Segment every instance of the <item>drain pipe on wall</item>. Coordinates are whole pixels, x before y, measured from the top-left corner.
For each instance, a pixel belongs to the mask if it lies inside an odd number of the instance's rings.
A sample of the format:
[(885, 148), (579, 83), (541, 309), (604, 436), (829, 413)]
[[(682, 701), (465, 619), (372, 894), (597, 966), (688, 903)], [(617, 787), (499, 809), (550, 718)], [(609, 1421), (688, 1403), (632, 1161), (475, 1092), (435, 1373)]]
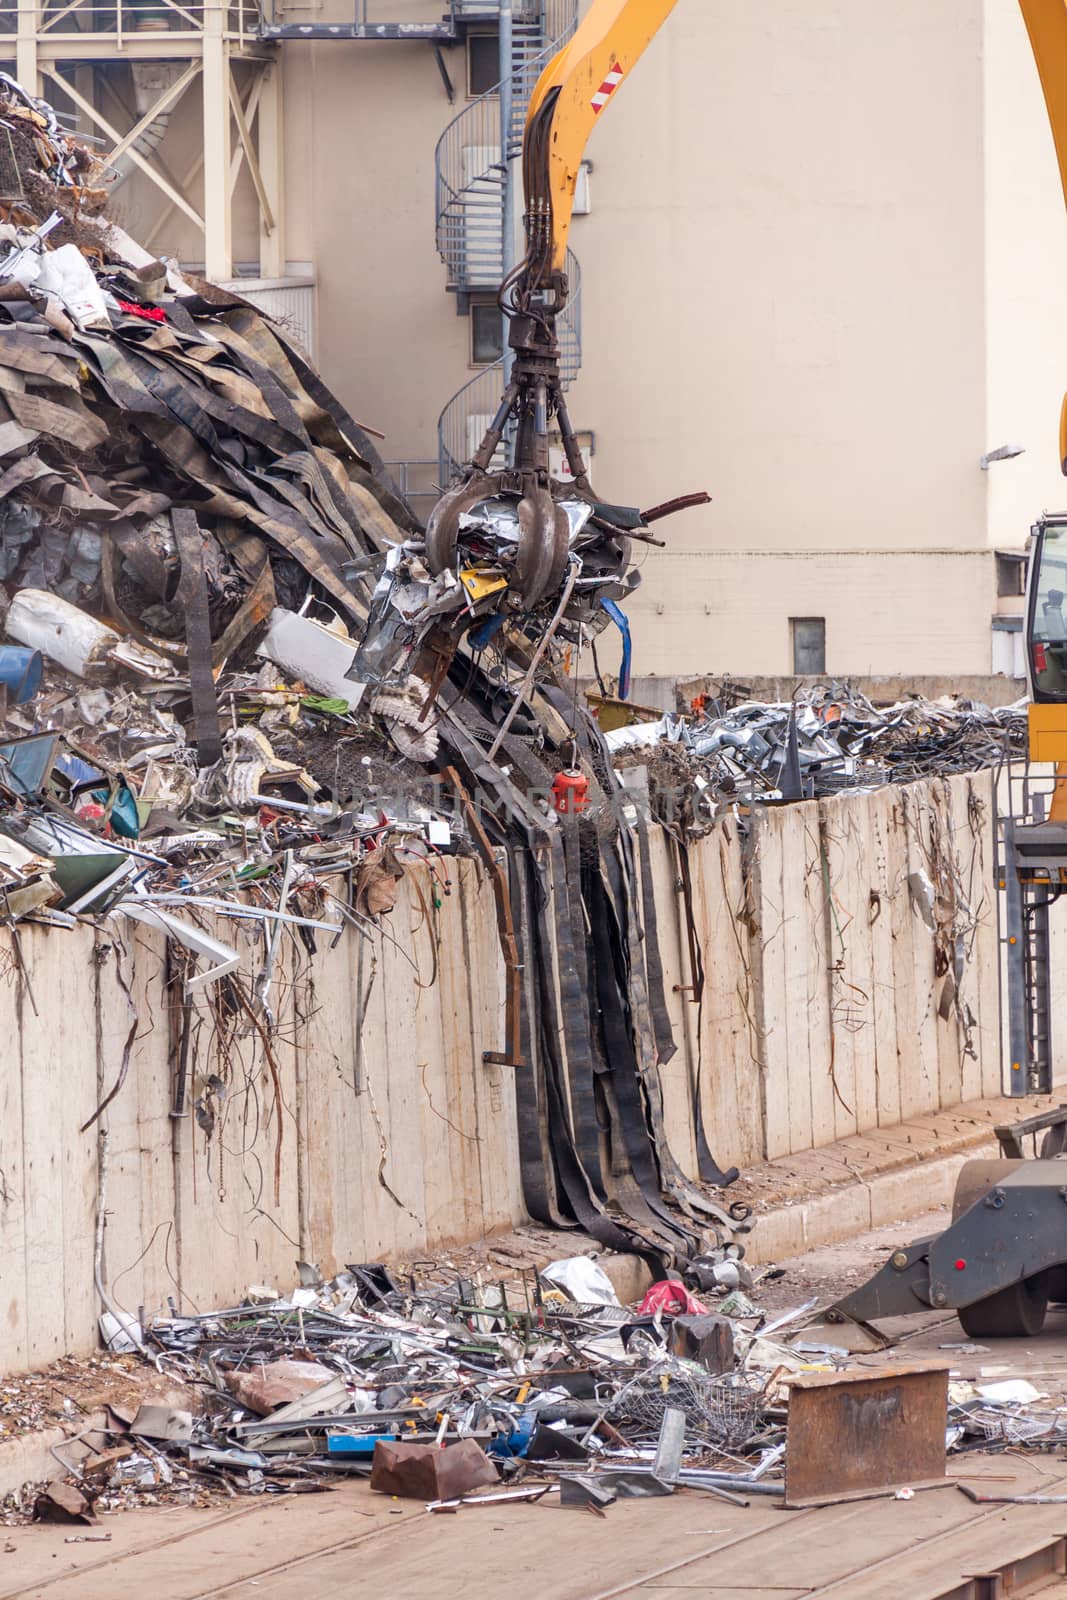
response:
[(127, 1340), (144, 1354), (146, 1349), (139, 1319), (119, 1309), (106, 1288), (104, 1281), (104, 1240), (106, 1224), (106, 1200), (109, 1163), (108, 1132), (101, 1126), (98, 1136), (98, 1192), (93, 1267), (94, 1284), (100, 1301), (106, 1313), (112, 1320), (110, 1326), (105, 1327), (101, 1318), (102, 1341), (109, 1350), (122, 1350)]

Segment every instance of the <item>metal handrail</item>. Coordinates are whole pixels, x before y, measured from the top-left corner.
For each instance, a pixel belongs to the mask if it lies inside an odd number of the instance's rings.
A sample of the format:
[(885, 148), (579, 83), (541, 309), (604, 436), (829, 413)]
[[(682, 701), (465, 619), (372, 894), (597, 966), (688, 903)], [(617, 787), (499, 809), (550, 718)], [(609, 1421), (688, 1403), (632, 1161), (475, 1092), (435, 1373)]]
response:
[[(189, 0), (188, 4), (165, 0), (145, 0), (123, 5), (123, 0), (116, 0), (113, 5), (94, 6), (87, 0), (74, 0), (73, 4), (62, 3), (58, 0), (45, 0), (33, 10), (36, 19), (35, 30), (40, 38), (46, 35), (58, 37), (82, 34), (78, 18), (89, 12), (92, 17), (92, 32), (99, 34), (112, 32), (129, 33), (137, 30), (136, 20), (146, 16), (165, 21), (169, 31), (190, 31), (200, 31), (203, 27), (203, 17), (208, 7), (199, 0)], [(64, 28), (57, 25), (65, 20), (69, 24)]]
[[(504, 162), (516, 153), (512, 147), (502, 157), (498, 83), (465, 106), (445, 127), (435, 146), (436, 238), (438, 251), (446, 265), (451, 267), (455, 251), (450, 249), (448, 225), (452, 220), (464, 228), (470, 211), (491, 210), (502, 226), (502, 197), (505, 174)], [(479, 171), (468, 176), (462, 172), (465, 152), (478, 149), (495, 151), (497, 156)], [(516, 121), (525, 114), (525, 96), (520, 93), (514, 96), (515, 108), (511, 137), (514, 142)], [(550, 60), (555, 47), (549, 44), (534, 59), (539, 71)], [(501, 256), (502, 240), (496, 255)]]
[(502, 357), (474, 375), (447, 402), (438, 419), (438, 462), (439, 480), (443, 490), (462, 469), (462, 464), (469, 459), (471, 451), (464, 433), (470, 416), (495, 413), (504, 385), (505, 362)]
[[(380, 14), (372, 17), (369, 13), (370, 0), (352, 0), (352, 23), (365, 26), (375, 23), (398, 20), (397, 14), (402, 12), (405, 4), (410, 4), (412, 0), (374, 0), (374, 10)], [(500, 9), (496, 0), (449, 0), (448, 6), (452, 19), (488, 18)], [(271, 19), (276, 22), (278, 13), (284, 9), (284, 0), (271, 0)]]
[[(93, 35), (113, 35), (120, 41), (147, 32), (140, 25), (148, 16), (167, 23), (167, 34), (185, 36), (203, 33), (205, 13), (221, 10), (225, 19), (224, 30), (227, 37), (244, 40), (257, 35), (264, 18), (264, 6), (257, 0), (147, 0), (105, 0), (105, 4), (93, 6), (90, 0), (43, 0), (34, 8), (35, 30), (40, 37), (63, 39), (87, 36), (78, 21), (91, 11)], [(0, 22), (0, 31), (8, 32), (14, 24), (14, 16), (6, 12)]]
[(383, 463), (401, 496), (417, 517), (424, 522), (440, 496), (438, 459), (413, 458), (401, 460), (388, 460)]
[[(450, 282), (459, 288), (496, 286), (503, 273), (503, 199), (507, 162), (520, 154), (527, 104), (542, 70), (571, 35), (577, 24), (577, 0), (542, 0), (538, 12), (526, 11), (515, 18), (519, 38), (530, 37), (521, 31), (536, 26), (537, 35), (550, 40), (534, 52), (525, 52), (512, 75), (512, 114), (506, 150), (501, 149), (500, 97), (503, 80), (470, 102), (447, 124), (435, 146), (435, 232), (438, 251), (449, 272)], [(476, 173), (463, 171), (471, 149), (496, 153)]]

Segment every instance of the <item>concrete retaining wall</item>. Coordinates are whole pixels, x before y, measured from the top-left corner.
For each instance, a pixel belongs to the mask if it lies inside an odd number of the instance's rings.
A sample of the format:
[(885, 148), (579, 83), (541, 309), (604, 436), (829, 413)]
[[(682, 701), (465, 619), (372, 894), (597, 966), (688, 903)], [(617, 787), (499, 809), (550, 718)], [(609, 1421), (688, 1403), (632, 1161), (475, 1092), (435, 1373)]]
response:
[[(991, 782), (988, 773), (766, 810), (743, 846), (736, 820), (728, 819), (690, 849), (694, 912), (707, 983), (699, 1006), (684, 989), (669, 996), (680, 1053), (663, 1069), (678, 1157), (692, 1169), (691, 1085), (698, 1074), (709, 1142), (720, 1163), (745, 1166), (1000, 1091), (998, 954), (992, 860)], [(691, 984), (674, 847), (662, 833), (652, 841), (664, 965), (679, 985)]]
[[(290, 1285), (298, 1256), (324, 1269), (482, 1235), (522, 1219), (512, 1069), (485, 1066), (481, 1052), (503, 1047), (502, 974), (490, 886), (473, 860), (451, 863), (452, 892), (436, 897), (422, 867), (412, 869), (383, 932), (366, 941), (349, 932), (334, 946), (319, 932), (315, 956), (287, 936), (270, 998), (279, 1024), (271, 1043), (224, 984), (200, 994), (193, 1013), (182, 1116), (175, 1116), (176, 1043), (181, 1031), (182, 982), (161, 936), (120, 916), (68, 933), (21, 925), (21, 966), (9, 933), (1, 934), (0, 1025), (9, 1044), (0, 1086), (0, 1371), (28, 1368), (95, 1345), (98, 1195), (106, 1222), (98, 1265), (114, 1302), (130, 1312), (174, 1300), (190, 1310), (232, 1302), (251, 1281)], [(694, 1171), (693, 1090), (699, 1081), (709, 1143), (722, 1163), (749, 1164), (999, 1089), (995, 922), (989, 860), (990, 782), (983, 776), (768, 811), (746, 844), (731, 819), (690, 849), (695, 932), (707, 977), (700, 1005), (691, 998), (688, 942), (672, 841), (655, 833), (651, 857), (668, 1000), (680, 1049), (663, 1070), (667, 1129), (681, 1165)], [(244, 941), (244, 993), (261, 958), (254, 935), (220, 919), (220, 937)], [(937, 892), (932, 914), (915, 877), (923, 873)], [(959, 996), (944, 988), (955, 962)]]
[[(71, 934), (24, 926), (19, 934), (28, 982), (19, 978), (5, 933), (8, 981), (0, 986), (0, 1026), (8, 1042), (0, 1105), (0, 1371), (31, 1367), (95, 1344), (94, 1242), (101, 1171), (106, 1223), (103, 1270), (113, 1298), (125, 1310), (164, 1305), (169, 1295), (189, 1310), (228, 1304), (252, 1281), (290, 1286), (297, 1257), (318, 1260), (324, 1269), (504, 1228), (522, 1216), (513, 1091), (505, 1069), (482, 1066), (481, 1051), (500, 1047), (501, 972), (491, 893), (474, 861), (451, 862), (452, 890), (436, 910), (422, 868), (407, 879), (384, 934), (366, 943), (347, 933), (332, 951), (321, 932), (315, 957), (287, 938), (271, 997), (279, 1027), (268, 1052), (246, 1013), (228, 1011), (222, 986), (196, 1004), (184, 1117), (172, 1117), (175, 1092), (172, 1044), (180, 1024), (180, 985), (169, 972), (162, 936), (116, 916), (102, 933), (82, 926)], [(106, 1111), (106, 1151), (88, 1119), (119, 1078), (130, 1029), (134, 1038), (125, 1081)], [(259, 962), (251, 936), (241, 933), (246, 983)], [(219, 919), (219, 936), (233, 943), (235, 923)]]

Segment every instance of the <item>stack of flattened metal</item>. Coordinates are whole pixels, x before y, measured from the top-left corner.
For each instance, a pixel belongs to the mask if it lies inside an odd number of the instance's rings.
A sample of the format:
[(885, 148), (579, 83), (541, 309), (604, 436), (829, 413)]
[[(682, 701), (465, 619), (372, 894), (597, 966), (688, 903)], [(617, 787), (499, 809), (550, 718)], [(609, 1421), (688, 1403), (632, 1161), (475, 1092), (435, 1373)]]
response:
[[(498, 1058), (515, 1064), (527, 1206), (541, 1221), (584, 1226), (607, 1245), (639, 1251), (659, 1266), (687, 1259), (732, 1233), (736, 1221), (684, 1177), (665, 1140), (658, 1068), (674, 1051), (657, 951), (653, 902), (641, 891), (643, 838), (607, 804), (561, 816), (546, 799), (562, 769), (579, 769), (592, 801), (608, 802), (620, 787), (600, 736), (566, 681), (566, 654), (604, 620), (594, 595), (605, 576), (594, 565), (598, 543), (576, 545), (562, 601), (550, 596), (529, 612), (505, 584), (493, 636), (471, 643), (464, 631), (485, 620), (461, 574), (427, 570), (421, 528), (390, 483), (371, 442), (280, 327), (243, 300), (153, 259), (121, 230), (101, 221), (89, 154), (62, 133), (50, 108), (0, 76), (0, 108), (33, 128), (17, 155), (37, 165), (21, 206), (0, 211), (0, 559), (7, 635), (29, 653), (13, 698), (26, 701), (38, 651), (81, 679), (167, 687), (166, 713), (182, 772), (153, 757), (155, 803), (186, 820), (262, 804), (265, 774), (296, 786), (274, 802), (329, 836), (356, 832), (337, 806), (319, 809), (299, 767), (280, 761), (265, 733), (220, 717), (220, 675), (246, 672), (234, 693), (272, 693), (279, 674), (322, 697), (315, 713), (360, 716), (422, 770), (442, 776), (456, 826), (492, 869), (508, 980), (507, 1047)], [(79, 867), (78, 882), (63, 886), (63, 914), (103, 909), (103, 890), (143, 917), (143, 892), (113, 836), (120, 801), (134, 839), (147, 790), (137, 779), (65, 812), (42, 791), (55, 769), (54, 751), (38, 752), (40, 772), (15, 782), (22, 749), (0, 764), (0, 824), (25, 801), (36, 830), (20, 842), (42, 859), (85, 850), (79, 829), (103, 831), (121, 858)], [(281, 910), (294, 878), (284, 849), (270, 862)], [(593, 588), (562, 629), (585, 562)], [(703, 1146), (701, 1176), (715, 1185), (730, 1181)], [(215, 975), (232, 970), (228, 952), (214, 949)], [(460, 606), (458, 624), (438, 630), (434, 619)], [(271, 664), (269, 683), (255, 678), (264, 655)], [(504, 876), (496, 852), (503, 845), (511, 866)]]

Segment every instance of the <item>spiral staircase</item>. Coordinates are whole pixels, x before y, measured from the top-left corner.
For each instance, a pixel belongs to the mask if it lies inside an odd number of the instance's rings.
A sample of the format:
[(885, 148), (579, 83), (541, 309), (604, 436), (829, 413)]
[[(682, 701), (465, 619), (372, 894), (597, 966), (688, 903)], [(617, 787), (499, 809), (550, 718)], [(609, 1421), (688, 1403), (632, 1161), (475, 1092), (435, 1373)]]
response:
[[(542, 69), (576, 29), (579, 0), (514, 0), (510, 76), (467, 104), (442, 132), (435, 154), (437, 248), (446, 269), (448, 290), (457, 296), (459, 311), (469, 311), (471, 297), (497, 291), (512, 255), (505, 247), (507, 165), (520, 157), (527, 106)], [(500, 359), (476, 372), (447, 402), (438, 420), (439, 481), (443, 489), (470, 457), (488, 426), (504, 388), (504, 359)], [(559, 323), (563, 387), (571, 384), (581, 365), (580, 272), (576, 258), (568, 251), (569, 303)], [(499, 17), (499, 5), (475, 0), (485, 18)], [(510, 117), (505, 111), (510, 87)]]

